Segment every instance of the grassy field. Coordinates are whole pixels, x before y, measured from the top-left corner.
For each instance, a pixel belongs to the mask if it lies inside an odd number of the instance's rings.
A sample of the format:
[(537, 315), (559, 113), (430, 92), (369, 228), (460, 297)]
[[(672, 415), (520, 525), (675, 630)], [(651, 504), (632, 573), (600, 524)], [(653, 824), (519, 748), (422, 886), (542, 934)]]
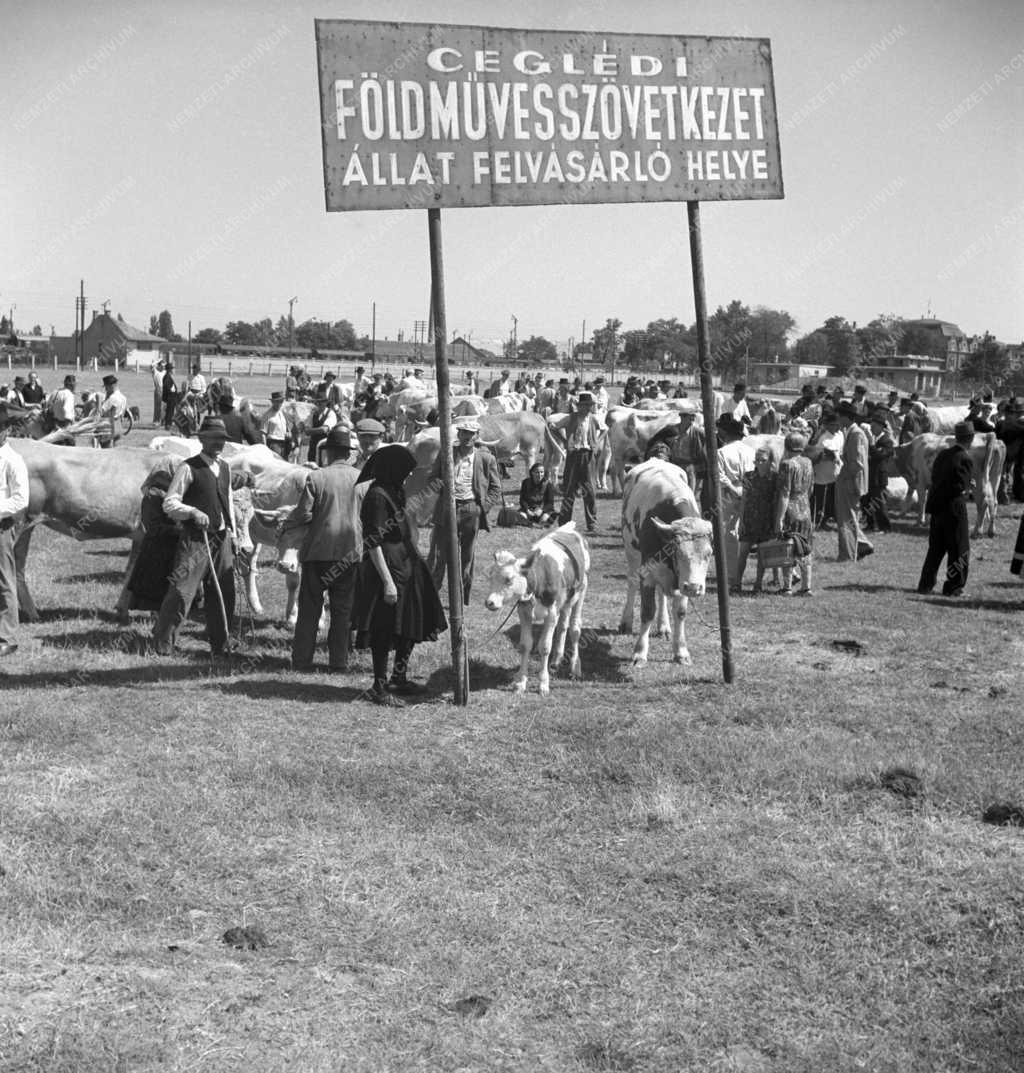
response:
[[(819, 539), (815, 598), (747, 597), (733, 601), (737, 683), (723, 686), (713, 594), (689, 618), (692, 669), (672, 665), (666, 641), (652, 641), (651, 664), (637, 673), (629, 665), (632, 640), (615, 632), (625, 585), (616, 500), (601, 500), (580, 684), (559, 677), (548, 701), (507, 691), (517, 663), (510, 632), (483, 608), (483, 566), (496, 548), (527, 546), (523, 529), (481, 536), (477, 587), (468, 613), (473, 691), (468, 708), (451, 706), (447, 638), (416, 651), (413, 671), (436, 695), (404, 711), (376, 708), (360, 697), (371, 676), (365, 653), (347, 678), (289, 673), (286, 633), (269, 621), (245, 624), (246, 655), (211, 666), (196, 623), (174, 660), (132, 655), (144, 618), (124, 632), (110, 614), (127, 548), (118, 542), (81, 545), (38, 531), (29, 570), (45, 621), (24, 629), (21, 650), (0, 666), (0, 894), (0, 1069), (7, 1073), (134, 1073), (138, 1071), (625, 1071), (781, 1073), (1019, 1073), (1024, 1064), (1024, 831), (980, 822), (989, 802), (1023, 802), (1021, 706), (1024, 588), (1007, 571), (1019, 507), (1004, 513), (996, 540), (976, 543), (966, 600), (911, 595), (924, 551), (923, 532), (904, 525), (861, 564), (836, 565), (834, 536)], [(265, 603), (279, 613), (283, 586), (269, 574)], [(886, 777), (897, 766), (921, 780)]]

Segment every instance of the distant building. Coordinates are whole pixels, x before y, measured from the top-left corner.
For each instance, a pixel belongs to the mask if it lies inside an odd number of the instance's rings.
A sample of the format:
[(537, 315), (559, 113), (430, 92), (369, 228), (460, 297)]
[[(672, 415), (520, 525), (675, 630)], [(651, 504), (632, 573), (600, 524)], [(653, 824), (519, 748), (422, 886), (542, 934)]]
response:
[(858, 366), (858, 376), (878, 378), (892, 384), (894, 388), (908, 393), (917, 392), (922, 395), (933, 397), (941, 395), (945, 371), (945, 359), (928, 356), (916, 355), (892, 355), (884, 358), (878, 364)]
[(453, 339), (447, 350), (449, 361), (455, 364), (464, 365), (489, 365), (499, 363), (502, 359), (488, 349), (475, 346), (460, 336)]
[[(139, 357), (148, 363), (161, 351), (169, 351), (173, 345), (166, 340), (130, 325), (119, 316), (114, 317), (106, 313), (94, 313), (92, 321), (84, 331), (82, 353), (85, 361), (91, 362), (95, 358), (99, 358), (101, 364), (111, 365), (115, 359), (120, 363)], [(74, 362), (76, 350), (76, 336), (55, 336), (50, 339), (53, 351), (61, 362)]]
[(1017, 344), (1005, 344), (1005, 349), (1009, 365), (1010, 371), (1015, 373), (1024, 370), (1024, 342)]
[(944, 370), (948, 372), (959, 372), (968, 355), (974, 350), (974, 340), (967, 336), (956, 324), (933, 318), (921, 318), (913, 320), (906, 320), (901, 322), (903, 329), (916, 329), (929, 335), (936, 344), (936, 352), (941, 354)]
[(826, 365), (808, 364), (793, 362), (750, 362), (751, 379), (756, 384), (768, 385), (792, 378), (797, 378), (801, 380), (810, 380), (828, 377), (831, 373), (831, 367)]

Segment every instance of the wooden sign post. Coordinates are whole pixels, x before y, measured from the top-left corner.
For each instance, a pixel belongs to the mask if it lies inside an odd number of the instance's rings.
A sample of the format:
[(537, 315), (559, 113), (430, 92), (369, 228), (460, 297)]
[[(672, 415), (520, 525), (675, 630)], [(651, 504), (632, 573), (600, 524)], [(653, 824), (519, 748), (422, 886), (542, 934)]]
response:
[(457, 704), (468, 699), (468, 679), (453, 487), (440, 208), (687, 201), (710, 487), (724, 678), (733, 679), (726, 562), (717, 481), (714, 405), (700, 234), (699, 202), (784, 197), (770, 43), (767, 39), (544, 30), (346, 20), (316, 20), (326, 210), (428, 209), (436, 370), (441, 434), (444, 515), (449, 531), (445, 540)]

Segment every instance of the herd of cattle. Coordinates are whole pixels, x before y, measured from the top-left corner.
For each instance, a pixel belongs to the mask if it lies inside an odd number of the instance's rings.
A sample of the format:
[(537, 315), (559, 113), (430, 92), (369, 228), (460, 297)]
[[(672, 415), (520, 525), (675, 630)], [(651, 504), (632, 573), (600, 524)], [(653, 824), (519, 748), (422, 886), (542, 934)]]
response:
[[(703, 596), (712, 551), (711, 524), (705, 520), (683, 470), (669, 462), (642, 459), (649, 440), (695, 408), (689, 399), (654, 401), (644, 410), (612, 405), (603, 416), (606, 430), (596, 461), (598, 487), (622, 488), (622, 528), (628, 587), (620, 630), (633, 633), (635, 597), (641, 594), (641, 624), (632, 656), (635, 664), (646, 662), (652, 624), (671, 634), (674, 660), (689, 661), (684, 629), (688, 598)], [(26, 460), (30, 481), (30, 505), (15, 548), (22, 618), (32, 622), (39, 617), (24, 573), (33, 529), (38, 523), (81, 541), (133, 537), (133, 558), (140, 538), (141, 486), (152, 469), (172, 455), (183, 459), (200, 450), (198, 441), (158, 435), (147, 448), (120, 446), (112, 450), (73, 448), (25, 439), (9, 441)], [(523, 557), (498, 554), (486, 605), (496, 611), (509, 596), (518, 600), (523, 662), (513, 687), (524, 690), (533, 622), (541, 623), (542, 692), (548, 691), (548, 658), (553, 648), (558, 659), (568, 637), (571, 664), (578, 672), (580, 624), (590, 562), (586, 543), (571, 524), (546, 535)], [(280, 558), (300, 544), (304, 533), (293, 529), (280, 534), (280, 524), (299, 500), (308, 468), (279, 458), (265, 446), (228, 444), (225, 454), (234, 474), (245, 474), (247, 487), (235, 498), (240, 550), (252, 552), (246, 590), (253, 613), (262, 616), (256, 569), (261, 544), (275, 547)], [(479, 440), (503, 462), (542, 460), (555, 480), (565, 455), (564, 425), (568, 414), (546, 416), (524, 409), (524, 400), (512, 395), (490, 400), (466, 395), (452, 399), (455, 415), (472, 414), (480, 418)], [(406, 442), (418, 464), (406, 487), (410, 513), (419, 525), (429, 524), (436, 495), (428, 479), (440, 449), (440, 429), (429, 424), (437, 403), (420, 392), (397, 392), (377, 414), (394, 422), (395, 438)], [(902, 508), (906, 510), (916, 492), (921, 521), (935, 453), (950, 442), (942, 432), (964, 416), (962, 407), (931, 409), (934, 431), (897, 448), (897, 468), (906, 485)], [(977, 480), (977, 532), (993, 533), (997, 490), (1005, 459), (1005, 444), (989, 433), (976, 435), (972, 450)], [(287, 621), (294, 623), (298, 580), (295, 572), (283, 572), (288, 586)], [(754, 447), (765, 443), (781, 458), (783, 435), (757, 435)], [(298, 426), (309, 416), (301, 403), (293, 405), (292, 418)], [(128, 594), (123, 588), (116, 607), (126, 619)], [(716, 409), (724, 405), (725, 396), (716, 395)]]

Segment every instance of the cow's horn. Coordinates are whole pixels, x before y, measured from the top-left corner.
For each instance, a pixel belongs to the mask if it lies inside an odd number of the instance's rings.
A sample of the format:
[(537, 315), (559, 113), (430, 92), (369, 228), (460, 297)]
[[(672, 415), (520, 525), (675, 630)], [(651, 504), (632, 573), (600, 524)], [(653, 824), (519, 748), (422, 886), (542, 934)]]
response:
[(478, 437), (477, 442), (481, 445), (489, 448), (497, 446), (502, 442), (500, 438), (493, 440), (486, 440)]

